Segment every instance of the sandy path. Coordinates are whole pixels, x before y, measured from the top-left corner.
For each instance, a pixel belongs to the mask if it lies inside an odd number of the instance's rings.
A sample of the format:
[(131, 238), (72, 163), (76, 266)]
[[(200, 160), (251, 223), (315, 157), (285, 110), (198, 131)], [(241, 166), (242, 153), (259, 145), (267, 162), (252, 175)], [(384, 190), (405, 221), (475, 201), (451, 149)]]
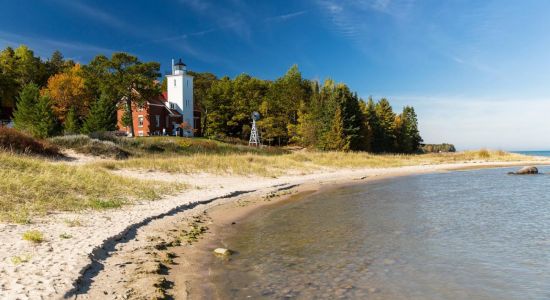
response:
[[(120, 171), (119, 174), (138, 178), (149, 178), (188, 183), (192, 188), (179, 194), (156, 201), (141, 202), (118, 209), (103, 211), (87, 211), (80, 213), (53, 213), (31, 224), (25, 225), (0, 224), (0, 299), (29, 299), (74, 297), (77, 280), (91, 267), (102, 267), (101, 262), (122, 244), (129, 244), (140, 230), (147, 230), (147, 226), (156, 220), (178, 216), (197, 204), (214, 201), (228, 201), (227, 196), (248, 192), (263, 193), (282, 185), (292, 185), (308, 183), (336, 183), (376, 176), (392, 176), (427, 173), (461, 168), (541, 164), (550, 162), (538, 160), (530, 162), (502, 163), (480, 162), (415, 166), (394, 168), (342, 170), (297, 176), (287, 176), (272, 178), (210, 175), (206, 174), (186, 175), (173, 175), (161, 173)], [(35, 245), (21, 238), (24, 232), (33, 229), (37, 229), (44, 233), (45, 241)], [(18, 258), (29, 261), (18, 263), (13, 262)], [(72, 236), (65, 239), (60, 237), (62, 234)]]

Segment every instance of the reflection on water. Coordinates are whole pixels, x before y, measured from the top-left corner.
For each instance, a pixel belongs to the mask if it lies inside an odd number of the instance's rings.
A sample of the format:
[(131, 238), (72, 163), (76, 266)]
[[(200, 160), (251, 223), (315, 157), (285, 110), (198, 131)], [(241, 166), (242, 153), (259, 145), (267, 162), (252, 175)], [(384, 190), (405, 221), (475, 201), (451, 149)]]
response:
[(310, 196), (305, 200), (262, 211), (238, 226), (239, 234), (229, 238), (227, 246), (239, 252), (229, 261), (214, 261), (211, 278), (221, 298), (270, 298), (327, 299), (341, 298), (398, 299), (550, 299), (550, 175), (518, 176), (507, 176), (508, 168), (416, 176), (390, 180), (332, 190)]

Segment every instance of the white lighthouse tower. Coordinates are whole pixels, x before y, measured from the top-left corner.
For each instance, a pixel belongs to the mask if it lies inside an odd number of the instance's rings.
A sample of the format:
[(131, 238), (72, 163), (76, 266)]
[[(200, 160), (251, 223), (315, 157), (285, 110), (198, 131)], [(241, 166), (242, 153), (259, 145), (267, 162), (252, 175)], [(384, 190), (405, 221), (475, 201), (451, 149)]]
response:
[[(186, 64), (180, 59), (176, 64), (172, 59), (172, 74), (167, 76), (167, 97), (169, 108), (175, 110), (183, 116), (183, 122), (187, 123), (190, 127), (190, 130), (185, 131), (184, 135), (189, 136), (193, 136), (194, 124), (194, 118), (193, 111), (194, 113), (193, 86), (193, 77), (187, 74)], [(180, 125), (174, 126), (175, 128)]]

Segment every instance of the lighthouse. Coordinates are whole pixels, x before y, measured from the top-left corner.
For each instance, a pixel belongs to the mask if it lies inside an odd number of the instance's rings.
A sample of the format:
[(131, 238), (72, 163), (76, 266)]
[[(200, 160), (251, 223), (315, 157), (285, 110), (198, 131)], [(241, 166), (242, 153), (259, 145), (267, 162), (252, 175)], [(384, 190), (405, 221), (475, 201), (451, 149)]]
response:
[(178, 113), (182, 115), (182, 121), (188, 125), (190, 128), (184, 131), (184, 135), (193, 137), (194, 121), (193, 78), (191, 75), (187, 74), (187, 67), (181, 58), (175, 64), (173, 59), (172, 62), (172, 73), (167, 76), (167, 101), (171, 110), (177, 111)]

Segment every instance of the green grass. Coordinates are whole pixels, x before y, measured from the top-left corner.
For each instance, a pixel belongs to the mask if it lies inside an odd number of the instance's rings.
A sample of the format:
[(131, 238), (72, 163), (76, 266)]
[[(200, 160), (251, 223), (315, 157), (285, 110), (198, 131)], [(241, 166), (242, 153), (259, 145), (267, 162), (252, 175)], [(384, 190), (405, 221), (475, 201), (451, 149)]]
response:
[(50, 211), (79, 211), (85, 209), (100, 209), (116, 208), (136, 200), (152, 200), (160, 198), (164, 194), (168, 194), (183, 189), (183, 185), (146, 180), (140, 180), (127, 178), (113, 174), (106, 169), (95, 166), (75, 166), (53, 162), (39, 158), (0, 152), (0, 206), (0, 220), (9, 222), (28, 223), (32, 216), (38, 214), (43, 214)]
[(43, 233), (37, 230), (29, 230), (24, 233), (22, 237), (24, 240), (29, 241), (36, 244), (40, 243), (44, 241), (44, 238)]

